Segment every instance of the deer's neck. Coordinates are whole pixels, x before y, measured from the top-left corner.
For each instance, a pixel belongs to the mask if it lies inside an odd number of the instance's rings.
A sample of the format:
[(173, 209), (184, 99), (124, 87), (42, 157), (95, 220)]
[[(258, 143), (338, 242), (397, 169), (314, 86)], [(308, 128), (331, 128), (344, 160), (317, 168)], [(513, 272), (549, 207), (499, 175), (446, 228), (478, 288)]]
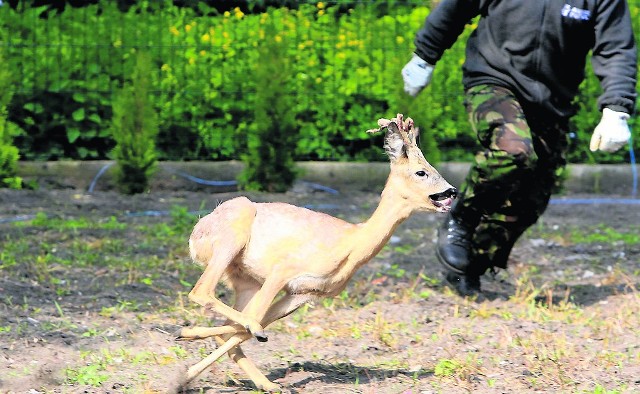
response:
[(398, 226), (409, 217), (412, 211), (410, 207), (406, 204), (403, 198), (391, 188), (387, 188), (383, 191), (380, 203), (372, 215), (366, 222), (359, 224), (357, 229), (348, 241), (350, 250), (346, 263), (342, 268), (339, 277), (344, 280), (348, 280), (358, 268), (367, 262), (376, 255), (382, 249)]
[(399, 225), (410, 216), (411, 210), (402, 197), (392, 189), (385, 189), (381, 197), (380, 203), (370, 218), (365, 222), (361, 224), (358, 233), (360, 244), (369, 249), (375, 250), (376, 254), (387, 242), (397, 227)]

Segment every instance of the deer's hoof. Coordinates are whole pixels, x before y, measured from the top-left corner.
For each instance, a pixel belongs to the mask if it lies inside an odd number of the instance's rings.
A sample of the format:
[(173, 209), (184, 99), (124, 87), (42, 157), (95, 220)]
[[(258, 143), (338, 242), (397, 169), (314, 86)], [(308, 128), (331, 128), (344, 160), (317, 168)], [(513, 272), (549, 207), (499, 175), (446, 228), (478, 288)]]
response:
[(269, 381), (265, 382), (265, 383), (257, 385), (259, 389), (269, 393), (280, 392), (282, 391), (282, 388), (277, 384)]
[(182, 335), (182, 333), (183, 329), (181, 328), (173, 332), (174, 339), (178, 341), (187, 339)]
[(248, 325), (244, 328), (260, 342), (267, 342), (269, 339), (261, 327), (259, 330), (251, 330), (250, 326)]
[(268, 339), (267, 335), (263, 332), (259, 332), (254, 334), (255, 338), (260, 342), (267, 342), (268, 340)]

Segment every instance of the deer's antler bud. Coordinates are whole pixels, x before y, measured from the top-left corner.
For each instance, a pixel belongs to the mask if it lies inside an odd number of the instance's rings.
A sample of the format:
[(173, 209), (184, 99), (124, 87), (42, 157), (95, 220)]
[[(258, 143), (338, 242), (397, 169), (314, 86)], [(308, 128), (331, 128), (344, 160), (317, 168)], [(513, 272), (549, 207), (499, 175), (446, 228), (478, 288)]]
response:
[(380, 127), (376, 129), (367, 130), (367, 133), (373, 133), (378, 132), (387, 128), (390, 123), (395, 123), (398, 128), (401, 137), (405, 145), (408, 146), (414, 145), (411, 135), (415, 135), (414, 130), (414, 122), (412, 118), (407, 118), (405, 121), (403, 114), (398, 114), (395, 118), (390, 119), (380, 118), (377, 123)]

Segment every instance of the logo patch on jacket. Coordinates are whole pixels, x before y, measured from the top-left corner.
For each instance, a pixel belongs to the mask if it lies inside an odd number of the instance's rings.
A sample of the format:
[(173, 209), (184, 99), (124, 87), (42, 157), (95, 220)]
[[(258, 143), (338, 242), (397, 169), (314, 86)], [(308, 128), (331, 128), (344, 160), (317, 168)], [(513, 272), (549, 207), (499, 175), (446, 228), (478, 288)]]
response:
[(579, 20), (589, 20), (591, 16), (591, 11), (574, 7), (566, 3), (561, 10), (561, 16), (569, 18)]

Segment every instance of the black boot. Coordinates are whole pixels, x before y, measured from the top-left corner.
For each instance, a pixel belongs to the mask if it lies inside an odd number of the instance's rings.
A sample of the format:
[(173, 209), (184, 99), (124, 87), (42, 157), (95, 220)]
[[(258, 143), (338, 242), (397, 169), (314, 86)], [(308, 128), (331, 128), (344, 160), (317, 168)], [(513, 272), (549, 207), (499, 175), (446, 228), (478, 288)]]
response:
[(465, 274), (470, 264), (471, 242), (475, 226), (470, 226), (455, 218), (450, 213), (446, 221), (439, 227), (436, 253), (439, 260), (448, 270), (460, 274)]
[(473, 297), (479, 295), (481, 292), (481, 284), (479, 275), (471, 274), (458, 274), (451, 271), (447, 271), (445, 275), (446, 282), (456, 293), (463, 297)]
[(471, 261), (471, 241), (473, 233), (473, 228), (469, 228), (456, 219), (449, 215), (447, 219), (441, 226), (438, 231), (438, 239), (436, 253), (439, 260), (446, 269), (445, 277), (446, 281), (459, 295), (472, 297), (477, 295), (481, 292), (480, 281), (480, 275), (475, 273)]
[(439, 227), (436, 254), (440, 262), (446, 269), (445, 278), (447, 283), (461, 296), (475, 296), (481, 291), (480, 284), (480, 277), (484, 270), (479, 269), (473, 261), (472, 265), (471, 247), (473, 234), (480, 220), (480, 215), (472, 209), (464, 208), (458, 201), (448, 215), (444, 223)]

